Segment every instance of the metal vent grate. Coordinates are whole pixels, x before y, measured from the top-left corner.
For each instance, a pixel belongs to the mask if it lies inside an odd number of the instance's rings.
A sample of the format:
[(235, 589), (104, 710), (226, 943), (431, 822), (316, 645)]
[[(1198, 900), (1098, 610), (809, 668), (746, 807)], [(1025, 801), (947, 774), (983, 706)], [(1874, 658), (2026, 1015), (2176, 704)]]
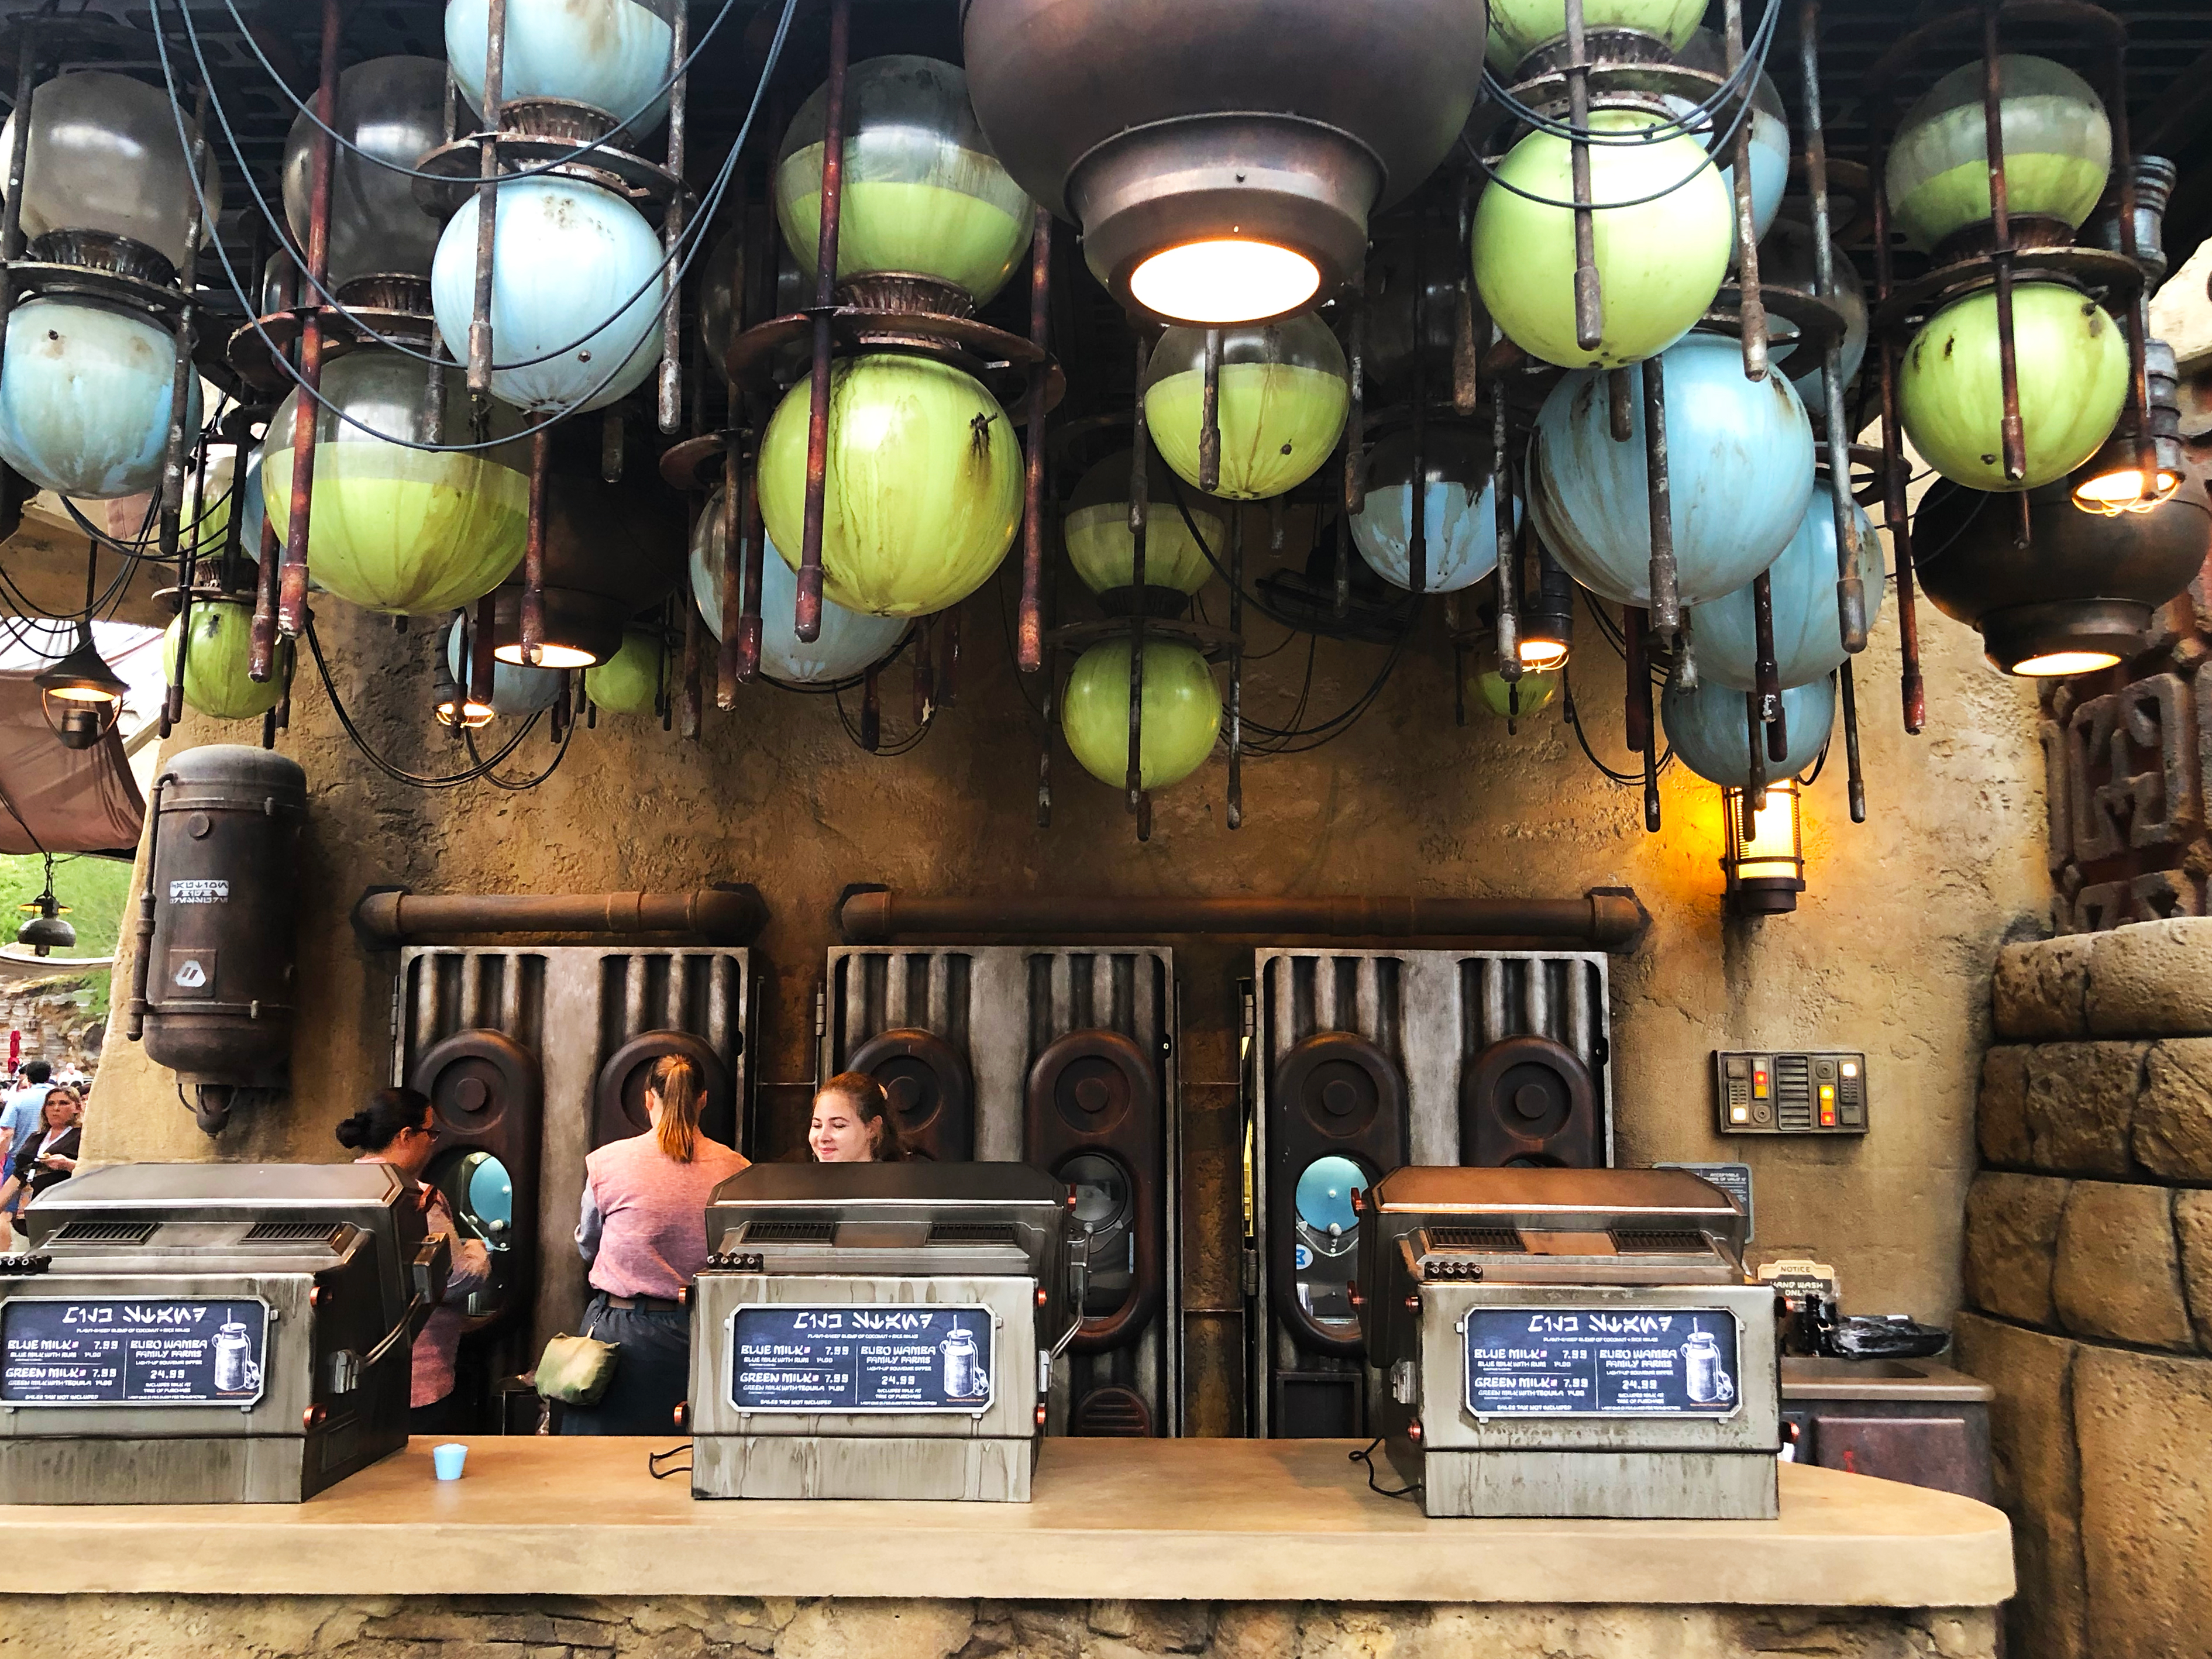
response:
[(1007, 1223), (985, 1223), (939, 1222), (933, 1224), (928, 1241), (931, 1244), (998, 1244), (1014, 1245), (1019, 1243), (1016, 1229)]
[(1430, 1249), (1479, 1251), (1495, 1254), (1522, 1254), (1526, 1252), (1517, 1231), (1510, 1228), (1444, 1227), (1427, 1229), (1426, 1237)]
[(1778, 1055), (1775, 1064), (1775, 1097), (1777, 1126), (1783, 1130), (1810, 1130), (1814, 1127), (1809, 1055), (1803, 1054)]
[(1710, 1255), (1711, 1247), (1704, 1234), (1686, 1230), (1636, 1230), (1614, 1229), (1610, 1235), (1616, 1251), (1624, 1254)]
[(1089, 1437), (1149, 1437), (1152, 1431), (1152, 1413), (1144, 1398), (1125, 1385), (1109, 1384), (1100, 1387), (1084, 1397), (1075, 1411), (1070, 1431), (1075, 1436)]
[(50, 1242), (74, 1243), (94, 1243), (138, 1245), (146, 1243), (157, 1230), (157, 1223), (82, 1220), (69, 1223)]
[(340, 1224), (325, 1222), (301, 1221), (298, 1222), (265, 1221), (254, 1224), (245, 1236), (246, 1243), (319, 1242), (334, 1247), (343, 1230)]
[(749, 1244), (772, 1243), (830, 1243), (833, 1241), (835, 1223), (826, 1220), (750, 1220), (745, 1224), (743, 1241)]

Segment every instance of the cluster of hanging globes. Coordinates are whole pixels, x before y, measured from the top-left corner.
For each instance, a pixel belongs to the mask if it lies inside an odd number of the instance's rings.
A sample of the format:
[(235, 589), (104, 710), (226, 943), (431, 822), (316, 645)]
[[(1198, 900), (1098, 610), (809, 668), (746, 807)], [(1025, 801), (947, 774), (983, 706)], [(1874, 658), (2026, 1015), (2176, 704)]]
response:
[[(1520, 515), (1573, 580), (1607, 604), (1649, 605), (1649, 487), (1638, 405), (1629, 442), (1609, 434), (1606, 373), (1656, 357), (1663, 363), (1675, 555), (1704, 684), (1664, 699), (1667, 734), (1694, 771), (1731, 785), (1743, 775), (1753, 653), (1749, 583), (1769, 574), (1794, 769), (1826, 740), (1840, 662), (1831, 486), (1817, 474), (1808, 404), (1825, 404), (1819, 364), (1747, 380), (1734, 339), (1699, 330), (1735, 258), (1733, 183), (1712, 119), (1683, 103), (1601, 104), (1588, 151), (1604, 328), (1593, 349), (1576, 339), (1571, 144), (1541, 129), (1515, 143), (1474, 205), (1468, 255), (1483, 307), (1516, 347), (1567, 370), (1538, 413)], [(521, 556), (530, 493), (520, 434), (531, 420), (604, 407), (635, 390), (659, 362), (666, 280), (659, 235), (624, 196), (583, 179), (533, 175), (496, 191), (491, 418), (461, 446), (462, 375), (382, 346), (356, 349), (329, 364), (316, 416), (311, 564), (319, 587), (347, 604), (402, 617), (449, 614), (507, 580)], [(809, 380), (789, 387), (763, 431), (756, 479), (764, 535), (763, 672), (794, 687), (843, 682), (898, 649), (911, 620), (957, 605), (999, 568), (1021, 524), (1023, 465), (1013, 421), (984, 382), (939, 357), (874, 349), (831, 368), (821, 637), (802, 644), (792, 626), (805, 514)], [(1152, 441), (1145, 585), (1189, 595), (1209, 579), (1237, 504), (1277, 498), (1314, 476), (1341, 440), (1351, 399), (1346, 357), (1330, 326), (1310, 311), (1222, 331), (1218, 479), (1199, 489), (1205, 329), (1168, 327), (1139, 389)], [(848, 76), (837, 281), (892, 273), (934, 283), (954, 309), (987, 304), (1022, 264), (1035, 210), (979, 123), (962, 69), (899, 54), (854, 64)], [(2016, 283), (2012, 307), (2027, 470), (2007, 479), (1996, 443), (2001, 400), (1994, 295), (1970, 292), (1932, 316), (1904, 354), (1899, 389), (1905, 434), (1936, 472), (1970, 491), (2021, 491), (2063, 480), (2107, 440), (2126, 400), (2127, 346), (2112, 318), (2065, 281), (2039, 275)], [(40, 297), (14, 308), (0, 379), (0, 457), (42, 487), (86, 501), (130, 495), (156, 482), (176, 377), (173, 338), (151, 320), (84, 300)], [(27, 235), (88, 231), (182, 262), (192, 194), (175, 113), (161, 93), (131, 77), (85, 70), (48, 81), (33, 96), (22, 216)], [(1498, 512), (1489, 443), (1438, 424), (1417, 458), (1409, 433), (1372, 447), (1352, 540), (1378, 578), (1412, 589), (1415, 490), (1420, 491), (1424, 591), (1462, 592), (1498, 568)], [(605, 113), (629, 143), (663, 120), (671, 28), (657, 7), (622, 3), (597, 22), (553, 0), (509, 0), (502, 95), (573, 100)], [(478, 206), (472, 193), (441, 227), (416, 204), (408, 179), (340, 147), (333, 186), (330, 288), (392, 275), (425, 281), (447, 357), (468, 357)], [(2103, 107), (2081, 77), (2046, 59), (2007, 55), (1999, 75), (2011, 212), (2079, 228), (2102, 191), (2112, 156)], [(1885, 173), (1892, 218), (1910, 245), (1942, 257), (1991, 216), (1978, 64), (1941, 79), (1900, 124)], [(346, 70), (337, 90), (338, 131), (370, 155), (410, 167), (439, 139), (447, 65), (465, 100), (482, 106), (487, 0), (454, 0), (446, 9), (447, 60), (381, 58)], [(1142, 775), (1152, 788), (1187, 777), (1214, 749), (1222, 701), (1203, 653), (1177, 638), (1145, 641)], [(1063, 538), (1076, 574), (1101, 596), (1135, 583), (1127, 452), (1091, 467), (1068, 502)], [(1097, 644), (1075, 665), (1060, 704), (1063, 732), (1085, 767), (1118, 787), (1127, 763), (1129, 641)], [(1747, 113), (1753, 218), (1769, 276), (1813, 268), (1812, 233), (1779, 217), (1790, 155), (1786, 114), (1762, 72)], [(213, 602), (193, 610), (186, 696), (220, 719), (259, 714), (282, 691), (246, 678), (246, 607)], [(773, 167), (775, 216), (810, 285), (820, 222), (826, 88), (791, 121)], [(1221, 264), (1232, 238), (1139, 265), (1136, 297), (1234, 273), (1305, 304), (1321, 284), (1311, 258), (1255, 241), (1259, 264)], [(1655, 35), (1686, 64), (1722, 67), (1700, 0), (1589, 0), (1585, 23)], [(236, 488), (250, 556), (289, 514), (295, 391)], [(601, 708), (651, 708), (667, 675), (659, 641), (636, 632), (593, 675)], [(1565, 29), (1560, 0), (1494, 0), (1487, 56), (1507, 72)], [(719, 497), (702, 511), (690, 550), (690, 592), (717, 635), (732, 575)], [(489, 714), (526, 713), (557, 696), (558, 676), (502, 662), (489, 692)], [(303, 116), (286, 147), (285, 210), (304, 232), (313, 131)], [(710, 257), (704, 311), (717, 360), (728, 343), (727, 250)], [(1841, 252), (1846, 378), (1866, 349), (1865, 304)], [(1555, 687), (1489, 679), (1481, 698), (1509, 714), (1542, 706)], [(458, 628), (447, 653), (453, 680), (468, 684)]]

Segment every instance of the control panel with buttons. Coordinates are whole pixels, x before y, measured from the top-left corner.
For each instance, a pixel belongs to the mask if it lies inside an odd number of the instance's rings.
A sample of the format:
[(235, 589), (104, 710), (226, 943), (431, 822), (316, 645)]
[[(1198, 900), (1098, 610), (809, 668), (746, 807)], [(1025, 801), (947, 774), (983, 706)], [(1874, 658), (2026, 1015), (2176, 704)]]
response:
[(1864, 1054), (1829, 1051), (1715, 1052), (1717, 1127), (1724, 1134), (1864, 1134), (1869, 1127), (1869, 1094)]

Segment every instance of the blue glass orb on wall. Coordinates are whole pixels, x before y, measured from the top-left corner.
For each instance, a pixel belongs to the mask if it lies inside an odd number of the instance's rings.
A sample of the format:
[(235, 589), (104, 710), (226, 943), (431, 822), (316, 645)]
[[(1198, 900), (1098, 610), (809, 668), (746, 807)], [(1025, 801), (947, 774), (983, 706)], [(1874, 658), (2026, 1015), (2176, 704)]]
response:
[[(1743, 377), (1741, 343), (1721, 336), (1692, 334), (1662, 353), (1673, 531), (1681, 603), (1704, 604), (1744, 585), (1766, 568), (1796, 532), (1813, 491), (1814, 447), (1810, 422), (1796, 392), (1778, 374), (1753, 382)], [(1642, 398), (1632, 398), (1632, 431), (1626, 442), (1612, 438), (1605, 375), (1583, 369), (1569, 374), (1553, 389), (1538, 416), (1531, 493), (1539, 534), (1571, 576), (1601, 599), (1625, 605), (1649, 606), (1650, 510)]]
[[(547, 98), (568, 100), (591, 106), (623, 125), (633, 138), (657, 128), (666, 106), (662, 89), (671, 75), (674, 0), (508, 0), (501, 74), (501, 100)], [(489, 0), (449, 0), (445, 16), (445, 50), (459, 90), (473, 110), (482, 110), (489, 33)]]
[[(1453, 428), (1431, 427), (1424, 434), (1424, 592), (1449, 592), (1470, 587), (1496, 569), (1498, 560), (1496, 503), (1491, 440)], [(1410, 590), (1414, 442), (1410, 429), (1387, 437), (1368, 453), (1365, 503), (1351, 520), (1351, 536), (1363, 559), (1377, 575), (1398, 588)], [(1512, 506), (1515, 524), (1520, 520), (1518, 499)]]
[[(1746, 691), (1722, 685), (1708, 677), (1695, 691), (1681, 692), (1670, 684), (1662, 698), (1661, 716), (1664, 737), (1682, 764), (1708, 781), (1730, 788), (1744, 786), (1750, 767), (1750, 721)], [(1817, 758), (1832, 730), (1837, 698), (1833, 679), (1824, 678), (1784, 690), (1781, 695), (1789, 748), (1783, 762), (1764, 761), (1769, 779), (1800, 774)]]
[[(9, 315), (4, 361), (0, 361), (0, 458), (40, 487), (81, 500), (113, 499), (147, 491), (159, 482), (170, 423), (177, 360), (173, 337), (143, 317), (85, 301), (56, 297), (33, 299), (17, 305)], [(188, 375), (187, 428), (196, 432), (202, 416), (198, 375)]]
[[(665, 282), (660, 240), (635, 207), (612, 192), (580, 181), (546, 176), (520, 179), (498, 188), (490, 313), (494, 342), (493, 395), (532, 414), (597, 409), (616, 401), (641, 383), (658, 362), (662, 349), (661, 313)], [(474, 300), (478, 201), (471, 195), (447, 223), (439, 241), (431, 271), (433, 309), (446, 348), (457, 362), (467, 362)]]
[[(1782, 687), (1807, 684), (1832, 672), (1845, 660), (1836, 597), (1838, 565), (1832, 500), (1824, 479), (1814, 492), (1798, 530), (1767, 571), (1771, 584), (1775, 653)], [(1694, 607), (1692, 625), (1698, 663), (1703, 676), (1741, 691), (1755, 684), (1755, 619), (1753, 592), (1747, 584), (1720, 599)], [(1870, 518), (1854, 504), (1861, 548), (1861, 568), (1869, 629), (1879, 617), (1884, 588), (1882, 548)]]
[[(794, 632), (797, 577), (771, 542), (763, 550), (760, 672), (775, 684), (795, 686), (828, 684), (852, 678), (896, 652), (911, 624), (906, 617), (878, 616), (851, 611), (823, 599), (817, 640), (809, 644), (798, 640)], [(690, 565), (691, 592), (703, 619), (718, 641), (722, 636), (726, 569), (722, 491), (716, 489), (708, 499), (691, 542)]]

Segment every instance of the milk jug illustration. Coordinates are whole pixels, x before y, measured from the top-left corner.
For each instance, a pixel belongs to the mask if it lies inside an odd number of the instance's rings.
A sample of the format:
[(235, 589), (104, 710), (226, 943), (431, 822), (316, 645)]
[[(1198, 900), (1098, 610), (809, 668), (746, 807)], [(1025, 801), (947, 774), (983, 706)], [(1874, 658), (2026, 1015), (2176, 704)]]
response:
[(214, 1340), (214, 1387), (218, 1394), (246, 1394), (257, 1391), (261, 1384), (261, 1370), (251, 1357), (252, 1344), (245, 1324), (233, 1321), (222, 1325)]
[(1692, 1333), (1685, 1346), (1686, 1393), (1691, 1403), (1708, 1405), (1725, 1403), (1734, 1399), (1734, 1382), (1723, 1365), (1717, 1341), (1711, 1334), (1701, 1330)]
[(988, 1393), (988, 1381), (982, 1374), (978, 1346), (972, 1332), (957, 1327), (940, 1341), (944, 1393), (948, 1399), (965, 1401), (982, 1397)]

